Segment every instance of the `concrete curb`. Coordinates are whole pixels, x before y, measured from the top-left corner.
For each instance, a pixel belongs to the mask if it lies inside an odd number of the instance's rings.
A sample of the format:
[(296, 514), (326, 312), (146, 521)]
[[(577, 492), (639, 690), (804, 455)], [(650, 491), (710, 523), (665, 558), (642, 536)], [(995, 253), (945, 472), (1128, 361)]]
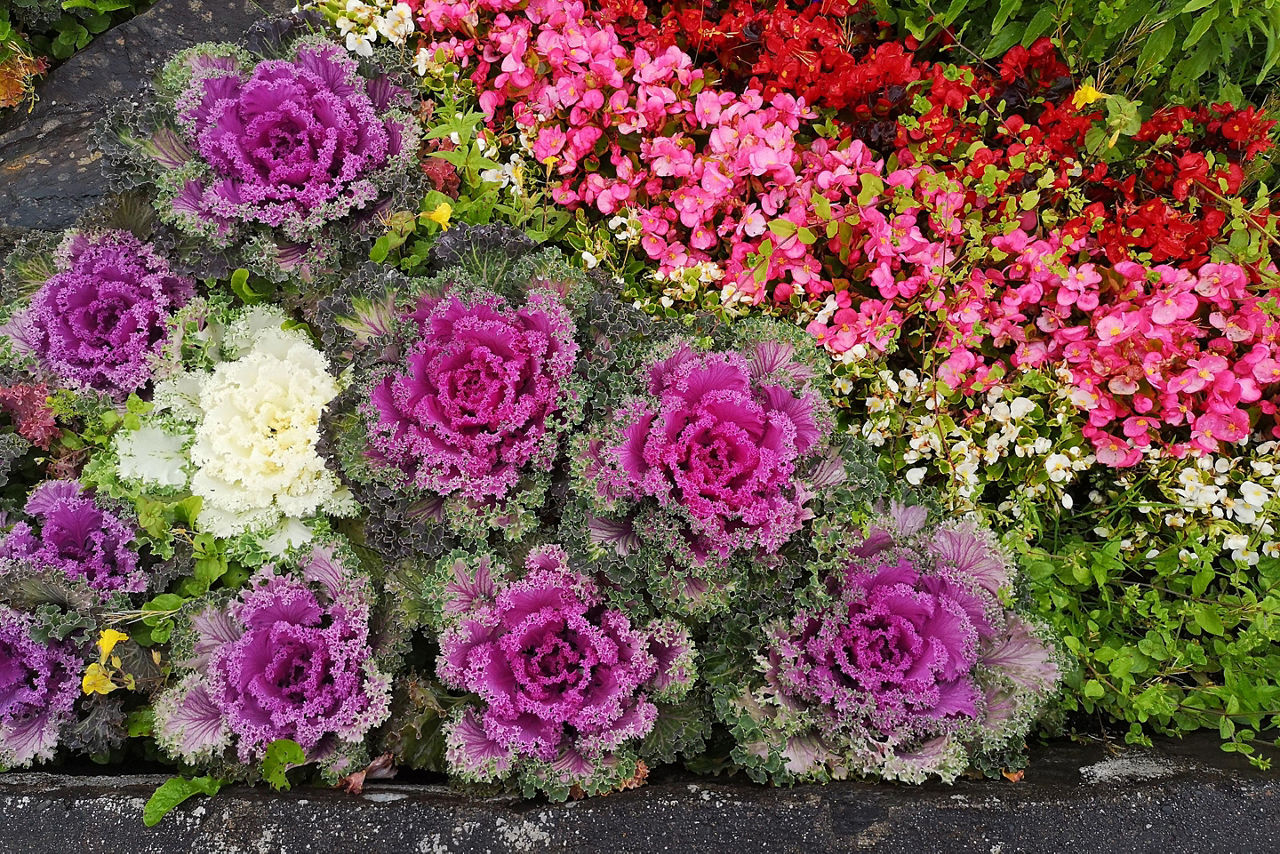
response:
[(227, 788), (214, 799), (192, 799), (151, 830), (141, 824), (142, 806), (164, 776), (81, 776), (23, 772), (0, 776), (0, 826), (5, 829), (4, 850), (18, 854), (76, 851), (107, 854), (183, 851), (235, 854), (254, 852), (423, 852), (748, 852), (878, 851), (883, 852), (1133, 852), (1250, 854), (1277, 850), (1280, 829), (1280, 781), (1231, 763), (1210, 738), (1113, 756), (1100, 747), (1061, 745), (1039, 750), (1024, 780), (1018, 783), (966, 781), (917, 788), (854, 783), (774, 789), (739, 782), (668, 775), (637, 791), (574, 803), (469, 798), (439, 786), (393, 783), (371, 784), (360, 797), (314, 788), (277, 794), (261, 789)]

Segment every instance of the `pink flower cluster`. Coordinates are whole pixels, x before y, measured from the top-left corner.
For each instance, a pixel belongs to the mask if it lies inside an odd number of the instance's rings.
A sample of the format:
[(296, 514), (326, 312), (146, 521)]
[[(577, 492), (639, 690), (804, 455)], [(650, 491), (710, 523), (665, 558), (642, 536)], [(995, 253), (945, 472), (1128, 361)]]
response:
[[(1275, 326), (1260, 307), (1273, 293), (1252, 294), (1244, 268), (1211, 264), (1197, 272), (1132, 264), (1096, 265), (1084, 259), (1106, 255), (1094, 241), (1041, 231), (1035, 211), (1006, 213), (998, 202), (964, 183), (963, 172), (943, 175), (900, 147), (893, 169), (858, 140), (838, 142), (813, 134), (811, 108), (783, 92), (766, 99), (754, 88), (738, 93), (709, 83), (688, 53), (627, 36), (593, 17), (582, 2), (491, 0), (414, 3), (427, 48), (443, 47), (465, 66), (475, 60), (472, 75), (489, 116), (512, 115), (531, 140), (534, 156), (561, 179), (552, 194), (563, 205), (634, 214), (641, 224), (641, 248), (667, 272), (709, 259), (723, 266), (723, 284), (748, 303), (805, 304), (817, 312), (806, 328), (832, 354), (862, 346), (871, 354), (892, 351), (906, 332), (924, 322), (929, 346), (948, 355), (938, 377), (955, 388), (972, 389), (1017, 366), (1070, 369), (1074, 400), (1087, 420), (1085, 431), (1105, 465), (1132, 465), (1147, 445), (1166, 446), (1174, 453), (1208, 451), (1249, 434), (1252, 408), (1274, 415), (1277, 380)], [(972, 240), (966, 221), (989, 225), (992, 216), (1015, 230), (989, 242), (999, 254), (958, 284), (948, 273)]]
[(1275, 415), (1274, 395), (1280, 380), (1280, 322), (1264, 308), (1271, 295), (1252, 289), (1247, 270), (1236, 264), (1206, 263), (1195, 273), (1165, 265), (1148, 267), (1124, 260), (1110, 267), (1072, 260), (1082, 247), (1056, 238), (1035, 239), (1019, 229), (992, 242), (1013, 259), (1002, 269), (975, 269), (965, 290), (956, 299), (972, 322), (954, 325), (952, 338), (941, 345), (952, 353), (941, 371), (942, 378), (960, 387), (965, 376), (979, 376), (989, 370), (978, 349), (986, 342), (1013, 349), (1012, 363), (1031, 368), (1065, 367), (1070, 373), (1070, 400), (1086, 414), (1083, 434), (1093, 443), (1100, 463), (1120, 467), (1136, 464), (1146, 446), (1163, 446), (1172, 454), (1219, 451), (1220, 444), (1246, 440), (1251, 430), (1250, 408)]
[[(782, 92), (766, 100), (756, 90), (736, 93), (705, 86), (704, 75), (689, 55), (673, 46), (660, 50), (624, 43), (610, 25), (592, 22), (581, 2), (530, 1), (520, 14), (506, 14), (516, 3), (472, 3), (472, 11), (503, 9), (482, 36), (458, 42), (453, 33), (472, 28), (475, 18), (460, 15), (462, 3), (422, 2), (419, 24), (439, 39), (427, 48), (445, 47), (461, 59), (471, 49), (482, 57), (472, 75), (489, 116), (508, 109), (532, 139), (533, 155), (563, 178), (552, 194), (561, 205), (593, 207), (604, 215), (633, 210), (643, 227), (642, 248), (665, 272), (713, 258), (725, 264), (726, 280), (754, 302), (824, 294), (834, 288), (819, 259), (826, 252), (852, 251), (867, 243), (879, 248), (868, 256), (883, 278), (899, 277), (904, 294), (937, 282), (950, 255), (944, 241), (926, 240), (916, 223), (918, 210), (888, 217), (870, 205), (856, 206), (864, 172), (879, 176), (885, 168), (859, 141), (844, 149), (823, 138), (807, 144), (798, 139), (803, 123), (815, 116), (802, 102)], [(752, 258), (768, 236), (768, 221), (779, 217), (800, 226), (813, 222), (815, 194), (837, 204), (833, 214), (867, 226), (815, 242), (789, 237), (768, 261), (762, 285)], [(947, 238), (958, 241), (960, 230), (954, 215), (964, 196), (927, 181), (918, 188)], [(872, 337), (883, 337), (892, 319), (876, 306), (866, 307), (863, 326)], [(902, 169), (885, 178), (889, 185), (917, 189), (917, 170)], [(639, 141), (637, 146), (622, 146), (622, 134)]]

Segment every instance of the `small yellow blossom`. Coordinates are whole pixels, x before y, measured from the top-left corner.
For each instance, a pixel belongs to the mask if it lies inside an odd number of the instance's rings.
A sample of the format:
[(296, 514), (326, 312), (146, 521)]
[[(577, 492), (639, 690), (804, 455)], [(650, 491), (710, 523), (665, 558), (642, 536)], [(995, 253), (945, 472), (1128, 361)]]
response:
[(82, 682), (82, 690), (85, 695), (99, 694), (106, 695), (117, 689), (117, 685), (113, 681), (110, 674), (102, 664), (94, 662), (90, 664), (86, 670)]
[(118, 643), (129, 639), (128, 635), (112, 629), (105, 629), (100, 634), (97, 644), (100, 656), (100, 661), (105, 662)]
[(1078, 110), (1084, 107), (1092, 104), (1109, 96), (1099, 90), (1091, 83), (1085, 83), (1073, 94), (1071, 99), (1073, 107)]
[(450, 224), (450, 219), (453, 209), (449, 203), (445, 202), (440, 204), (437, 208), (429, 213), (425, 214), (425, 219), (435, 222), (440, 225), (442, 229), (447, 230)]

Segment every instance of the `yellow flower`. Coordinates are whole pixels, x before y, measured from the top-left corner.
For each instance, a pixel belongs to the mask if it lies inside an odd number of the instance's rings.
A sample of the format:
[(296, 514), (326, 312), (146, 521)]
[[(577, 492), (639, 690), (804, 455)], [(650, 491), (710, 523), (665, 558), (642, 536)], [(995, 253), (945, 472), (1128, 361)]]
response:
[(452, 211), (452, 207), (449, 203), (445, 202), (439, 205), (435, 210), (424, 215), (426, 219), (438, 223), (445, 231), (449, 227)]
[(97, 646), (100, 654), (100, 661), (105, 661), (118, 643), (129, 639), (128, 635), (112, 629), (106, 629), (101, 632), (100, 637), (97, 642)]
[(119, 687), (114, 684), (108, 671), (99, 663), (91, 663), (85, 672), (82, 682), (82, 690), (85, 695), (98, 694), (107, 695)]
[(1085, 83), (1073, 94), (1071, 99), (1073, 107), (1078, 110), (1088, 105), (1092, 104), (1109, 96), (1099, 90), (1091, 83)]

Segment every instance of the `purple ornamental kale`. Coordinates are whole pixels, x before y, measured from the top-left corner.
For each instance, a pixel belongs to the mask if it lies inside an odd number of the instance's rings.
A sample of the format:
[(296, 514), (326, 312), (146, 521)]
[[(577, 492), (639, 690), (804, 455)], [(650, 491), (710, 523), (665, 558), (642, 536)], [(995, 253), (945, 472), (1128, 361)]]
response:
[(980, 693), (972, 678), (980, 641), (990, 639), (994, 632), (984, 613), (987, 604), (960, 584), (941, 576), (923, 574), (909, 558), (852, 563), (837, 586), (837, 602), (817, 614), (801, 614), (775, 644), (777, 679), (794, 696), (828, 707), (838, 723), (901, 735), (944, 728), (947, 720), (975, 717)]
[[(1039, 705), (1055, 690), (1061, 676), (1052, 649), (1023, 618), (1003, 605), (997, 593), (1011, 581), (1011, 567), (987, 532), (962, 523), (928, 527), (925, 509), (894, 506), (886, 517), (866, 529), (863, 539), (852, 546), (844, 570), (826, 578), (823, 604), (770, 629), (766, 678), (782, 710), (777, 724), (800, 734), (786, 738), (788, 771), (803, 778), (825, 764), (829, 772), (854, 770), (916, 781), (932, 773), (952, 778), (967, 765), (969, 745), (989, 750), (1024, 732)], [(796, 715), (812, 729), (805, 736), (806, 726), (785, 722)]]
[(58, 271), (36, 293), (19, 321), (21, 334), (43, 366), (59, 378), (78, 387), (105, 392), (119, 399), (144, 386), (151, 377), (152, 363), (165, 342), (167, 322), (172, 312), (186, 302), (194, 293), (192, 280), (172, 274), (168, 263), (153, 248), (126, 231), (107, 231), (98, 235), (70, 234), (56, 256)]
[(352, 575), (336, 558), (332, 547), (316, 546), (304, 564), (301, 577), (281, 575), (268, 566), (253, 577), (248, 588), (223, 609), (211, 608), (193, 619), (196, 636), (192, 672), (157, 701), (158, 734), (163, 747), (187, 761), (206, 759), (235, 741), (240, 762), (260, 760), (270, 742), (288, 738), (298, 743), (314, 761), (339, 745), (360, 743), (372, 728), (384, 720), (389, 710), (389, 680), (375, 668), (369, 641), (369, 594), (364, 580)]
[(494, 780), (527, 763), (553, 763), (558, 774), (572, 783), (587, 780), (620, 747), (651, 732), (658, 710), (649, 697), (656, 692), (681, 693), (669, 690), (679, 682), (684, 689), (693, 676), (688, 634), (674, 624), (658, 623), (644, 629), (634, 627), (625, 613), (605, 606), (600, 591), (592, 581), (568, 568), (566, 553), (557, 546), (543, 546), (529, 556), (526, 575), (515, 581), (494, 580), (483, 560), (470, 570), (462, 560), (455, 565), (455, 580), (445, 588), (444, 609), (456, 622), (441, 635), (438, 674), (448, 688), (477, 694), (481, 704), (454, 721), (449, 731), (447, 756), (452, 771), (468, 780)]
[(363, 412), (370, 423), (371, 458), (404, 471), (417, 487), (440, 496), (458, 494), (473, 500), (502, 499), (511, 491), (527, 467), (546, 469), (558, 450), (557, 415), (566, 408), (567, 381), (573, 371), (578, 348), (574, 341), (574, 324), (564, 306), (547, 294), (533, 293), (524, 307), (514, 309), (500, 296), (425, 298), (414, 315), (421, 335), (394, 370), (374, 384)]
[(37, 760), (49, 760), (58, 744), (60, 727), (72, 717), (74, 704), (79, 694), (78, 675), (81, 663), (67, 645), (54, 641), (40, 643), (31, 636), (32, 618), (0, 605), (0, 767), (24, 767)]
[(236, 222), (280, 228), (288, 240), (306, 244), (322, 226), (374, 203), (383, 193), (378, 173), (403, 154), (408, 120), (387, 115), (388, 105), (398, 92), (391, 86), (372, 84), (357, 73), (358, 64), (340, 46), (324, 42), (304, 42), (298, 47), (295, 58), (265, 60), (246, 70), (229, 58), (194, 54), (185, 60), (193, 73), (188, 89), (177, 100), (178, 119), (190, 142), (213, 173), (208, 179), (189, 179), (173, 203), (178, 218), (198, 230), (212, 218), (224, 233)]
[(798, 394), (775, 381), (780, 372), (790, 371), (795, 379), (798, 366), (786, 367), (791, 348), (769, 341), (747, 355), (731, 352), (700, 353), (684, 344), (667, 358), (648, 364), (647, 394), (624, 408), (618, 416), (620, 435), (607, 451), (616, 464), (614, 472), (598, 487), (610, 497), (650, 498), (687, 516), (697, 551), (726, 556), (738, 549), (756, 546), (773, 553), (811, 516), (804, 505), (812, 495), (802, 479), (801, 463), (821, 447), (817, 396), (807, 388)]
[(22, 561), (38, 569), (60, 571), (72, 578), (82, 579), (93, 589), (104, 592), (120, 591), (134, 593), (145, 591), (148, 579), (131, 544), (137, 532), (132, 525), (110, 512), (101, 508), (77, 481), (47, 481), (32, 490), (24, 510), (38, 522), (38, 531), (26, 522), (17, 523), (0, 545), (0, 557)]

